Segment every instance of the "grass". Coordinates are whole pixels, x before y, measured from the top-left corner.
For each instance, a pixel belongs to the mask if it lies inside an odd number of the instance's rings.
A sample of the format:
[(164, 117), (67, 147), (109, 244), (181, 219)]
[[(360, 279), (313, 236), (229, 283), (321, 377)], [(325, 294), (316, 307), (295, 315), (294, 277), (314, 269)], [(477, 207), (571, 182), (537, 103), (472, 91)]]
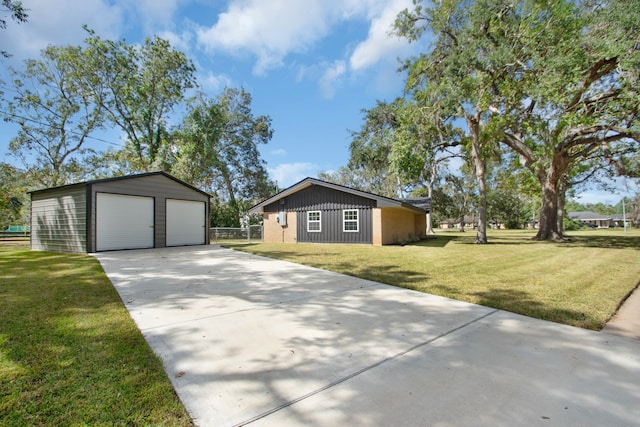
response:
[(23, 245), (0, 243), (0, 424), (4, 426), (130, 425), (179, 426), (192, 425), (191, 419), (176, 395), (159, 359), (155, 356), (121, 302), (116, 292), (96, 260), (90, 256), (30, 251)]
[(574, 240), (564, 243), (540, 242), (532, 241), (533, 232), (522, 231), (492, 230), (489, 234), (489, 245), (474, 245), (475, 232), (443, 232), (413, 245), (379, 247), (367, 245), (307, 244), (264, 243), (226, 246), (263, 256), (281, 259), (393, 285), (505, 310), (555, 322), (596, 330), (601, 329), (640, 280), (640, 233), (637, 229), (625, 234), (620, 230), (592, 230), (570, 233)]
[[(4, 426), (67, 425), (193, 425), (176, 395), (159, 359), (151, 351), (97, 261), (90, 256), (28, 251), (24, 241), (0, 241), (0, 424)], [(377, 247), (366, 245), (261, 244), (238, 244), (229, 246), (252, 253), (296, 262), (390, 284), (507, 310), (539, 318), (596, 330), (601, 328), (640, 279), (640, 232), (635, 230), (625, 235), (619, 230), (575, 232), (573, 241), (568, 243), (533, 242), (529, 232), (494, 231), (489, 234), (490, 244), (480, 246), (473, 243), (475, 233), (445, 232), (413, 245)]]

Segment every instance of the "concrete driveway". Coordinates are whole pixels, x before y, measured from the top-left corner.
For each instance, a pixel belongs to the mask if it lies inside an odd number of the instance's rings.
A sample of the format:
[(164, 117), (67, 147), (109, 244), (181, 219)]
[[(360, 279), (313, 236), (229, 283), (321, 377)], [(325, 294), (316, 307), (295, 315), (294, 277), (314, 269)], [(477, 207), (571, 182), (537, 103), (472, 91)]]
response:
[(198, 426), (264, 425), (283, 426), (314, 425), (405, 426), (503, 426), (526, 425), (557, 426), (637, 426), (640, 415), (640, 341), (570, 327), (285, 262), (273, 260), (211, 246), (100, 253), (96, 255), (149, 344), (160, 357), (177, 392)]

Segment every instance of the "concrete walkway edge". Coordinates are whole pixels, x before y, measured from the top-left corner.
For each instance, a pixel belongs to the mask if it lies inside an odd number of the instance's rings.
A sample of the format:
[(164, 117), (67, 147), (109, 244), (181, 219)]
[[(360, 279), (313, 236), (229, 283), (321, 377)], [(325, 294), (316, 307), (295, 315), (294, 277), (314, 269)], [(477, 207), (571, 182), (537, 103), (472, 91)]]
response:
[(634, 290), (624, 302), (612, 319), (604, 327), (601, 332), (614, 335), (640, 340), (640, 282)]

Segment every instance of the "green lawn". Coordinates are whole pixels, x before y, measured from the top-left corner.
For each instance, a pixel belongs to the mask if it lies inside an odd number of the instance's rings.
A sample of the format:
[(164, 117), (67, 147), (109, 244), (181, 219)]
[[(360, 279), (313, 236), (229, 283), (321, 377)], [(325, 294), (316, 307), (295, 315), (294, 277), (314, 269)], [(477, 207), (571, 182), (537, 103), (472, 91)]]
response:
[(538, 318), (595, 330), (599, 330), (615, 312), (619, 304), (640, 281), (640, 231), (636, 230), (625, 234), (619, 229), (612, 230), (592, 230), (570, 233), (574, 241), (565, 243), (537, 242), (530, 240), (534, 233), (522, 231), (489, 231), (489, 245), (474, 245), (475, 232), (441, 232), (422, 242), (406, 246), (388, 246), (317, 244), (267, 244), (227, 245), (236, 249), (334, 271), (398, 286), (506, 310)]
[[(0, 244), (0, 426), (45, 425), (191, 425), (191, 420), (176, 396), (158, 358), (152, 353), (96, 260), (90, 256), (28, 251), (23, 243)], [(413, 245), (378, 247), (366, 245), (260, 244), (230, 245), (245, 251), (314, 266), (391, 284), (516, 312), (531, 316), (586, 328), (599, 329), (615, 311), (619, 303), (636, 285), (640, 278), (640, 233), (637, 229), (626, 235), (619, 230), (575, 232), (574, 241), (562, 244), (530, 241), (531, 232), (491, 231), (489, 245), (474, 245), (474, 233), (445, 232)]]
[(0, 426), (158, 425), (183, 426), (192, 425), (189, 416), (177, 397), (159, 359), (152, 352), (121, 302), (118, 295), (95, 259), (89, 256), (30, 251), (23, 246), (1, 244), (0, 252)]

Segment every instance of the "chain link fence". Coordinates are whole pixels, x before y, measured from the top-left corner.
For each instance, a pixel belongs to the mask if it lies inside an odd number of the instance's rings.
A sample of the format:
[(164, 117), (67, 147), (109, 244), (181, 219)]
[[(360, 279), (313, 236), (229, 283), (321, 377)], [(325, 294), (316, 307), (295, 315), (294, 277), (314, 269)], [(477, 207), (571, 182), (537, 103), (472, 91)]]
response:
[(260, 225), (252, 225), (247, 228), (223, 227), (212, 227), (210, 230), (210, 240), (211, 244), (224, 243), (236, 243), (257, 242), (261, 242), (263, 237), (263, 227)]

